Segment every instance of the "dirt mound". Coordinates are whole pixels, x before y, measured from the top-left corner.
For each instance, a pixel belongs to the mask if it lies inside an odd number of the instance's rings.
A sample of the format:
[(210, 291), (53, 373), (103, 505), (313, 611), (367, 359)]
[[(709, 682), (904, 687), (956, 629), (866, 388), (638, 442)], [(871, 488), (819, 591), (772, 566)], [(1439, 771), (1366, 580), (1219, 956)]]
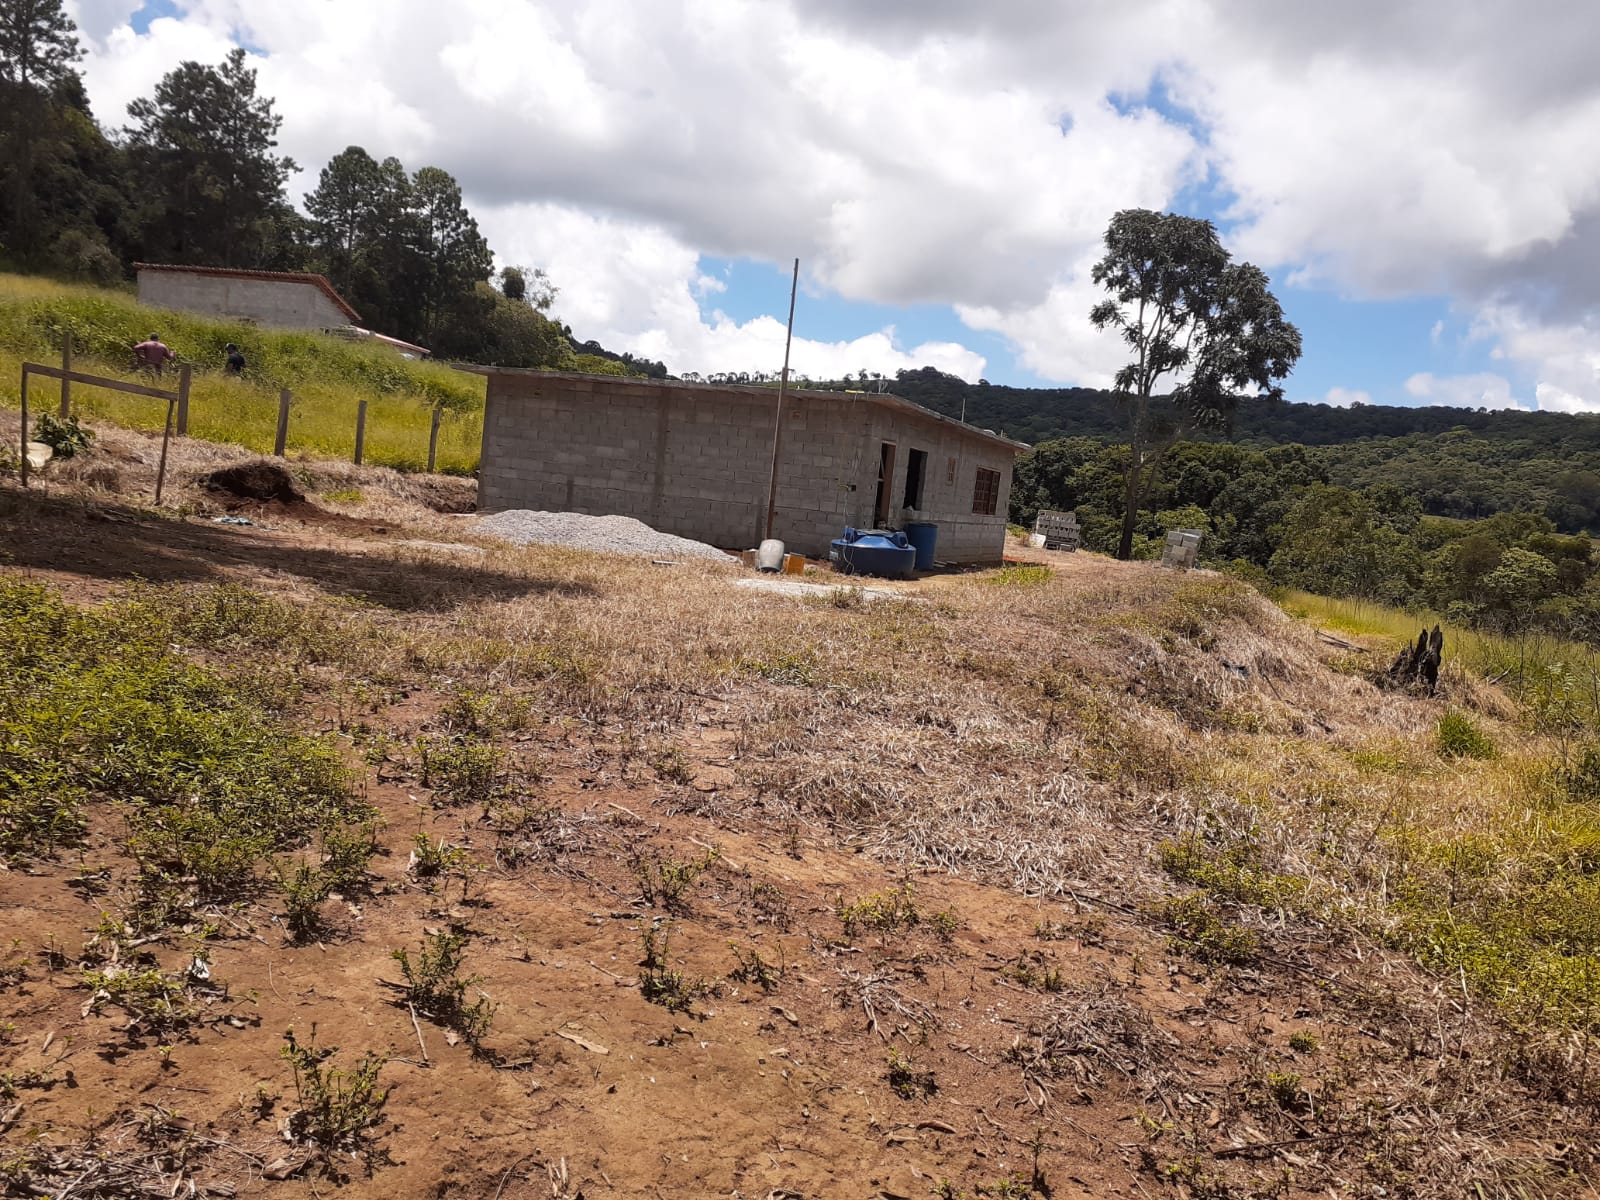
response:
[(305, 496), (295, 486), (289, 474), (282, 466), (262, 459), (213, 471), (200, 481), (209, 490), (224, 493), (237, 499), (266, 502), (273, 501), (288, 505), (300, 505), (306, 502)]

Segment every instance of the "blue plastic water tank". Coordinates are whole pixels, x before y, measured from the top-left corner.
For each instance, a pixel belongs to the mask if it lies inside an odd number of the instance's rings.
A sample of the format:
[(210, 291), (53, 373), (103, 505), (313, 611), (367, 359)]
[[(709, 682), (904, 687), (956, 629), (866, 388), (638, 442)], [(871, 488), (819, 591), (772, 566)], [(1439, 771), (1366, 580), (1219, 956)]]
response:
[(907, 541), (915, 551), (915, 568), (919, 571), (929, 571), (934, 569), (938, 526), (933, 522), (908, 522), (903, 529)]
[(831, 543), (831, 557), (842, 573), (865, 574), (894, 578), (909, 578), (915, 567), (917, 552), (908, 543), (904, 533), (879, 531), (862, 531), (846, 527), (843, 537)]

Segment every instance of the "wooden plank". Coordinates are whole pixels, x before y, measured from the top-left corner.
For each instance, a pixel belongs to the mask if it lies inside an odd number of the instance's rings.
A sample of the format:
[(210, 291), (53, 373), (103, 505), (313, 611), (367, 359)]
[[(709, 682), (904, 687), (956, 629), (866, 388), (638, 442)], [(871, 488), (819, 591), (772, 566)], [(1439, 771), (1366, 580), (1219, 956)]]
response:
[(354, 455), (353, 460), (357, 466), (363, 463), (365, 431), (368, 407), (368, 401), (364, 399), (359, 402), (355, 439)]
[(177, 392), (138, 385), (74, 371), (64, 371), (60, 368), (41, 364), (24, 362), (22, 366), (25, 377), (29, 374), (109, 389), (159, 399), (176, 400)]
[(436, 454), (442, 411), (441, 407), (437, 403), (433, 409), (431, 420), (427, 465), (427, 472), (431, 474), (436, 470)]
[(288, 389), (280, 390), (278, 420), (275, 440), (274, 455), (281, 458), (285, 455), (290, 406), (292, 397)]
[(168, 399), (168, 404), (158, 468), (158, 475), (156, 483), (154, 502), (158, 507), (161, 503), (168, 452), (174, 420), (174, 410), (176, 403), (176, 396)]

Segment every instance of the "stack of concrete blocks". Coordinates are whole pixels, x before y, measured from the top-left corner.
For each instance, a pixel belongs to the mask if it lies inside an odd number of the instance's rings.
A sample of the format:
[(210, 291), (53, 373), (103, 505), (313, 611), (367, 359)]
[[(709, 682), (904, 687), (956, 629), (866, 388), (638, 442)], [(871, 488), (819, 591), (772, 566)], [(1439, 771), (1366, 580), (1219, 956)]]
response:
[(1162, 561), (1164, 567), (1185, 571), (1193, 568), (1196, 564), (1198, 550), (1202, 536), (1202, 530), (1169, 530), (1166, 539)]
[(1075, 512), (1061, 512), (1046, 510), (1040, 512), (1036, 518), (1032, 543), (1037, 546), (1051, 550), (1075, 552), (1080, 547), (1080, 531)]

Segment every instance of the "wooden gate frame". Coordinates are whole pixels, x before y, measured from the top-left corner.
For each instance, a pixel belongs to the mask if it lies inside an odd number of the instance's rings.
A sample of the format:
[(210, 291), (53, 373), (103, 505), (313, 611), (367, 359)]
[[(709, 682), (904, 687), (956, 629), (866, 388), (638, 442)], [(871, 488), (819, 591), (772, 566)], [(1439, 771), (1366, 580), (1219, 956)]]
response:
[(29, 463), (27, 455), (29, 440), (29, 375), (60, 380), (62, 384), (62, 416), (69, 415), (69, 384), (78, 383), (168, 401), (159, 462), (154, 501), (158, 506), (161, 501), (169, 445), (173, 430), (175, 410), (178, 417), (180, 436), (186, 434), (192, 368), (188, 364), (180, 367), (179, 388), (172, 390), (155, 388), (36, 363), (23, 362), (21, 370), (21, 448), (20, 477), (23, 488), (29, 487)]

